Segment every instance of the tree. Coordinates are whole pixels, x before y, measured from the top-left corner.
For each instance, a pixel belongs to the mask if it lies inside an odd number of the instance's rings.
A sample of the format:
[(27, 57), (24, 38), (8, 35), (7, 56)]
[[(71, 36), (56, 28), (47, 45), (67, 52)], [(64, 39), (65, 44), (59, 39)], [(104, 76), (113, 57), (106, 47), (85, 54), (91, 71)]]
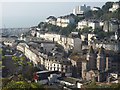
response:
[(27, 57), (24, 56), (20, 57), (21, 62), (22, 61), (25, 61), (27, 59), (25, 58)]
[(6, 58), (7, 57), (2, 55), (2, 60), (5, 60)]
[(13, 89), (18, 90), (22, 89), (26, 90), (26, 89), (30, 90), (28, 89), (38, 88), (42, 90), (44, 89), (42, 85), (35, 83), (31, 82), (33, 83), (29, 83), (25, 81), (12, 81), (10, 82), (6, 85), (3, 87), (3, 90)]
[(76, 29), (76, 25), (75, 24), (71, 24), (66, 27), (61, 28), (60, 32), (58, 33), (66, 36), (67, 36), (73, 31)]
[(92, 27), (86, 27), (84, 28), (79, 32), (84, 33), (90, 33), (92, 29)]
[(93, 17), (93, 11), (91, 10), (87, 11), (89, 12), (85, 12), (85, 18), (89, 18)]
[(102, 9), (104, 13), (108, 12), (110, 7), (111, 9), (114, 2), (106, 2), (105, 5), (102, 6)]
[(12, 60), (16, 62), (20, 61), (18, 60), (20, 59), (16, 56), (12, 56)]

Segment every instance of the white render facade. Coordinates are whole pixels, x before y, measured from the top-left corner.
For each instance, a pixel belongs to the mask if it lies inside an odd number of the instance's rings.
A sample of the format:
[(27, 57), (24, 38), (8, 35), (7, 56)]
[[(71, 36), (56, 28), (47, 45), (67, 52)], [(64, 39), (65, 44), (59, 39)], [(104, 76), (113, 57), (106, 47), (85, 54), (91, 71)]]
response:
[(73, 17), (67, 16), (69, 17), (65, 16), (67, 17), (58, 17), (57, 20), (56, 25), (62, 27), (66, 27), (70, 24), (73, 24), (75, 21)]
[[(48, 59), (46, 60), (45, 61), (45, 68), (50, 71), (59, 71), (65, 73), (66, 76), (71, 76), (72, 75), (71, 70), (71, 64), (70, 60), (65, 59), (67, 60), (62, 60), (58, 59), (60, 60), (54, 59)], [(64, 64), (65, 61), (66, 64)]]
[(87, 27), (91, 27), (93, 30), (100, 27), (100, 23), (97, 21), (92, 21), (85, 20), (78, 22), (78, 24), (77, 29), (82, 29)]
[(80, 49), (82, 43), (80, 38), (72, 38), (63, 36), (58, 34), (46, 33), (43, 35), (44, 34), (40, 35), (40, 38), (44, 38), (42, 39), (53, 41), (53, 40), (64, 47), (65, 50), (72, 49), (74, 50), (72, 51), (79, 52), (81, 51), (81, 47)]
[(66, 58), (63, 58), (59, 56), (58, 58), (57, 58), (53, 56), (49, 57), (49, 56), (46, 55), (48, 54), (44, 54), (39, 52), (31, 47), (30, 48), (27, 44), (23, 43), (19, 43), (17, 46), (17, 50), (18, 50), (24, 53), (25, 56), (30, 59), (31, 62), (33, 62), (33, 65), (42, 68), (40, 69), (45, 69), (49, 71), (59, 71), (65, 73), (65, 76), (71, 76), (72, 75), (71, 70), (72, 64), (71, 66), (71, 61)]
[(118, 3), (114, 3), (112, 7), (112, 8), (109, 9), (109, 11), (113, 12), (117, 10), (119, 8), (119, 4)]

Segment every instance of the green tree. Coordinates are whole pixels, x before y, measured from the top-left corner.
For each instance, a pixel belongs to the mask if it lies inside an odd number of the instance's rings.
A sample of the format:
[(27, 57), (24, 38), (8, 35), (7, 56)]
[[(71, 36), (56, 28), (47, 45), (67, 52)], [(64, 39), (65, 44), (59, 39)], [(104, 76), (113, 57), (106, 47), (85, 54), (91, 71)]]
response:
[(80, 32), (81, 33), (90, 33), (92, 31), (92, 27), (87, 27), (83, 28)]
[(89, 12), (85, 12), (85, 18), (89, 18), (93, 17), (93, 11), (91, 10), (87, 11)]
[(114, 2), (106, 2), (105, 5), (102, 6), (102, 9), (104, 13), (108, 12), (110, 7), (111, 9)]
[(22, 61), (25, 61), (27, 59), (25, 58), (27, 57), (24, 56), (20, 57), (21, 62)]
[(16, 62), (18, 62), (20, 59), (16, 56), (12, 56), (12, 60)]
[(2, 60), (5, 60), (6, 58), (7, 57), (2, 55)]
[(20, 90), (21, 89), (26, 90), (27, 88), (27, 90), (35, 88), (39, 88), (40, 89), (41, 88), (43, 90), (44, 89), (42, 85), (35, 83), (29, 83), (25, 81), (13, 81), (9, 82), (5, 87), (4, 85), (3, 90), (9, 90), (7, 89), (11, 90), (10, 89)]

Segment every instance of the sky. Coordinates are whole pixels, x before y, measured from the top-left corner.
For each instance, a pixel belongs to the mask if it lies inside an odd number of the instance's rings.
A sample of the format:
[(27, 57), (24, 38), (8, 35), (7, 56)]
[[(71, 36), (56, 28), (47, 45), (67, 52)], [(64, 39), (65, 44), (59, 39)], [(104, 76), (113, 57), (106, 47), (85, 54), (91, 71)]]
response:
[(6, 28), (13, 28), (28, 27), (35, 26), (39, 24), (39, 22), (44, 21), (45, 21), (45, 19), (51, 15), (58, 17), (62, 15), (66, 15), (71, 13), (73, 9), (74, 8), (79, 5), (80, 6), (84, 4), (85, 4), (92, 7), (94, 6), (98, 6), (100, 7), (105, 4), (105, 0), (102, 3), (102, 0), (98, 0), (100, 1), (98, 3), (97, 0), (95, 1), (97, 2), (88, 2), (89, 1), (91, 0), (83, 0), (87, 2), (84, 2), (72, 2), (72, 0), (69, 0), (69, 3), (68, 1), (67, 3), (68, 0), (66, 0), (66, 2), (56, 2), (48, 0), (49, 1), (51, 2), (35, 2), (34, 0), (30, 2), (30, 0), (28, 3), (27, 0), (24, 0), (27, 2), (22, 1), (23, 2), (17, 2), (10, 0), (4, 0), (4, 2), (1, 2), (0, 5), (0, 29), (1, 27)]

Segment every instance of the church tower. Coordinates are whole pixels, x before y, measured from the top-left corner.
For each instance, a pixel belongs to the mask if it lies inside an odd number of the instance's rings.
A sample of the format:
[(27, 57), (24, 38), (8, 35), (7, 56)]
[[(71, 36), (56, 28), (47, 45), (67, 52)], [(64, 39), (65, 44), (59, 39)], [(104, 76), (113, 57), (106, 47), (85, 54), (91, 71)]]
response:
[(96, 56), (95, 51), (94, 51), (92, 46), (90, 46), (87, 56), (87, 68), (88, 72), (90, 70), (96, 70)]
[(98, 52), (97, 57), (97, 67), (99, 71), (105, 71), (106, 67), (106, 62), (105, 51), (103, 47), (101, 45), (101, 47)]

